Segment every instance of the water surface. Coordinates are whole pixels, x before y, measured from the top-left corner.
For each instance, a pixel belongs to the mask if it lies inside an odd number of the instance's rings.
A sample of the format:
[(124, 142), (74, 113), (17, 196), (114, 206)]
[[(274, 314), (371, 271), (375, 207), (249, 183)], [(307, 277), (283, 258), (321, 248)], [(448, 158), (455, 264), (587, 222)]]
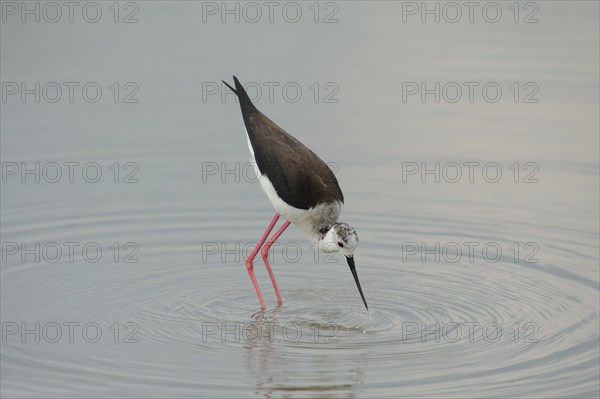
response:
[[(3, 168), (1, 223), (2, 396), (11, 397), (491, 397), (597, 397), (599, 392), (599, 320), (598, 2), (519, 2), (518, 24), (510, 2), (500, 2), (502, 18), (493, 24), (475, 12), (473, 22), (422, 21), (405, 2), (319, 3), (317, 23), (313, 3), (300, 3), (302, 17), (294, 24), (277, 13), (252, 23), (253, 14), (221, 17), (220, 3), (145, 1), (121, 10), (116, 24), (111, 4), (102, 2), (102, 19), (94, 24), (81, 19), (23, 24), (12, 16), (1, 24), (2, 81), (28, 85), (77, 82), (73, 103), (65, 96), (53, 104), (52, 85), (36, 104), (34, 95), (9, 95), (2, 104), (1, 153)], [(370, 311), (364, 308), (344, 260), (315, 252), (298, 228), (289, 228), (273, 251), (272, 263), (285, 304), (279, 307), (260, 259), (255, 270), (269, 308), (262, 312), (244, 267), (244, 257), (267, 225), (273, 212), (247, 164), (249, 158), (238, 105), (219, 83), (234, 74), (247, 83), (260, 109), (331, 163), (347, 199), (341, 219), (356, 227), (361, 241), (355, 258)], [(92, 81), (103, 89), (96, 103), (85, 100), (80, 89)], [(483, 97), (481, 88), (492, 83), (503, 90), (496, 103)], [(433, 88), (440, 82), (440, 95), (407, 95), (409, 88)], [(475, 86), (473, 102), (468, 99), (468, 84)], [(132, 12), (138, 23), (121, 23)], [(456, 84), (465, 91), (454, 103)]]

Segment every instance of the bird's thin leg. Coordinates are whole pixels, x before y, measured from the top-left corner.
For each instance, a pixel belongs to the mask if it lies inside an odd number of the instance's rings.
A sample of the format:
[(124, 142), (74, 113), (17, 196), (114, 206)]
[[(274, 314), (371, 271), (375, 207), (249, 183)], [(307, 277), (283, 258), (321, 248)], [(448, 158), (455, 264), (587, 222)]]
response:
[(253, 261), (256, 255), (272, 230), (280, 216), (279, 213), (275, 213), (275, 214), (269, 225), (256, 245), (250, 254), (246, 259), (246, 267), (251, 279), (262, 307), (265, 310), (266, 306), (253, 271)]
[(267, 242), (261, 249), (261, 254), (267, 269), (273, 285), (279, 304), (283, 303), (275, 278), (268, 260), (268, 252), (270, 248), (274, 243), (281, 235), (287, 228), (290, 224), (290, 222), (286, 221)]

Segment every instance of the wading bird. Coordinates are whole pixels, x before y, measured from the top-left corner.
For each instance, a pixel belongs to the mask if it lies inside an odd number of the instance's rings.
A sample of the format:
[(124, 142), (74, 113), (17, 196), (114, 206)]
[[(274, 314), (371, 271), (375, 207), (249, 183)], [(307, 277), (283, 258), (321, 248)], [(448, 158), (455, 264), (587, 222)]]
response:
[[(282, 305), (282, 299), (268, 259), (268, 250), (292, 222), (303, 230), (320, 250), (328, 253), (341, 251), (346, 259), (366, 308), (368, 308), (358, 277), (354, 260), (354, 252), (358, 244), (358, 237), (354, 228), (338, 220), (344, 198), (334, 173), (317, 155), (295, 138), (278, 126), (255, 107), (238, 79), (234, 75), (235, 89), (223, 80), (223, 83), (238, 96), (245, 126), (247, 140), (253, 163), (259, 172), (259, 182), (276, 211), (274, 216), (264, 233), (246, 260), (246, 266), (262, 307), (266, 308), (265, 303), (254, 274), (253, 262), (259, 250), (266, 266), (278, 300)], [(270, 239), (266, 241), (281, 214), (286, 220)]]

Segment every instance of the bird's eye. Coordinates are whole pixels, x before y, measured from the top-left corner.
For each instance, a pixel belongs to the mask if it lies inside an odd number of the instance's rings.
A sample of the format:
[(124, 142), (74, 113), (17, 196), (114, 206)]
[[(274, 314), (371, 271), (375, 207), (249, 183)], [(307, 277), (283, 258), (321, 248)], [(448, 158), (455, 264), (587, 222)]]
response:
[(338, 244), (340, 248), (344, 248), (344, 245), (340, 242), (338, 242)]

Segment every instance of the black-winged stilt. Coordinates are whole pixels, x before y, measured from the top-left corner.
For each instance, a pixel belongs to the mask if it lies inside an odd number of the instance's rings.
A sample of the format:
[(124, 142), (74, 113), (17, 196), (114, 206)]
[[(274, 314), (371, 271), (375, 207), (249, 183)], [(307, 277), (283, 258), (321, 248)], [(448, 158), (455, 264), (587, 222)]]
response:
[[(268, 250), (292, 222), (305, 232), (320, 250), (326, 252), (342, 252), (346, 258), (364, 304), (368, 308), (357, 274), (353, 255), (358, 243), (358, 237), (354, 228), (338, 220), (344, 198), (334, 173), (317, 155), (295, 138), (278, 126), (258, 110), (253, 104), (238, 79), (234, 75), (235, 89), (223, 81), (224, 84), (238, 96), (245, 126), (250, 153), (259, 173), (259, 181), (276, 212), (266, 230), (246, 260), (246, 266), (262, 307), (266, 308), (265, 303), (253, 271), (253, 260), (260, 249), (280, 305), (282, 301), (268, 258)], [(265, 243), (281, 214), (286, 220), (269, 240)]]

